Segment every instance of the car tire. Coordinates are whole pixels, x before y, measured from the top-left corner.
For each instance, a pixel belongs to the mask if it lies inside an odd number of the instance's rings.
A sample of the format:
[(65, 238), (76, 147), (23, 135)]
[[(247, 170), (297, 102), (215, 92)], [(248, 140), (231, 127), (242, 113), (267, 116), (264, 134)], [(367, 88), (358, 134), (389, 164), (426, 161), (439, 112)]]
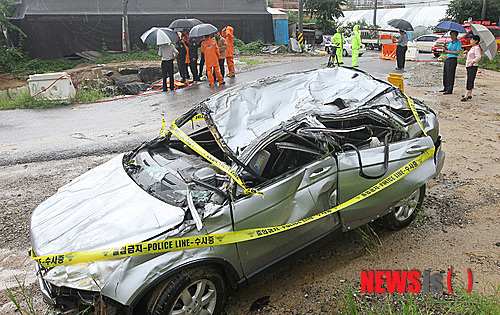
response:
[(343, 49), (343, 56), (346, 57), (348, 56), (348, 53), (346, 49)]
[(210, 314), (221, 314), (225, 303), (227, 292), (226, 280), (221, 270), (212, 266), (204, 266), (202, 267), (192, 268), (181, 271), (179, 274), (160, 283), (155, 289), (149, 298), (147, 305), (147, 315), (169, 315), (177, 313), (198, 314), (204, 311)]
[(422, 186), (407, 197), (399, 201), (394, 207), (393, 211), (386, 215), (382, 218), (382, 222), (385, 227), (392, 230), (399, 230), (406, 227), (413, 221), (417, 214), (417, 210), (421, 208), (425, 194), (426, 189), (425, 184)]
[(441, 54), (435, 53), (433, 53), (434, 57), (438, 58), (438, 56), (439, 58)]
[(325, 47), (325, 51), (329, 54), (330, 52), (330, 48), (329, 47)]
[(367, 46), (367, 49), (372, 50), (374, 50), (374, 48), (372, 44), (367, 44), (366, 48)]

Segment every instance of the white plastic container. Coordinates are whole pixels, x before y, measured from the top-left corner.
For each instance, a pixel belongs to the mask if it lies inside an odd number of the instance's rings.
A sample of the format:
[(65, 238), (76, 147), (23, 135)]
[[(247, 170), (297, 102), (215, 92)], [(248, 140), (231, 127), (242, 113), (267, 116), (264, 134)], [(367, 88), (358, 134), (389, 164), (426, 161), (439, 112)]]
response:
[(408, 47), (405, 58), (407, 60), (419, 60), (419, 53), (417, 44), (416, 44), (412, 42), (408, 42)]
[[(28, 81), (30, 92), (32, 97), (38, 93), (42, 97), (52, 100), (71, 101), (75, 97), (76, 91), (71, 78), (67, 77), (67, 72), (59, 72), (57, 73), (51, 73), (30, 75)], [(48, 88), (45, 92), (39, 93), (42, 91), (46, 89)], [(54, 84), (51, 86), (49, 85)]]

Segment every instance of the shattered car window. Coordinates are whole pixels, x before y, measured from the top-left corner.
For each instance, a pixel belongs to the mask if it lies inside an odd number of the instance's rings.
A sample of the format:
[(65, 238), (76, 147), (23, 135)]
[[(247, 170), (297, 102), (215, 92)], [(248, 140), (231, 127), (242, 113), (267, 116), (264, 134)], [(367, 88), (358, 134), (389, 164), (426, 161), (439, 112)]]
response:
[[(190, 149), (180, 141), (176, 139), (166, 139), (160, 136), (139, 149), (124, 157), (123, 164), (124, 168), (131, 178), (143, 189), (150, 194), (172, 205), (183, 207), (187, 206), (187, 197), (188, 185), (192, 185), (192, 195), (195, 206), (202, 207), (208, 202), (221, 203), (220, 197), (225, 193), (220, 189), (224, 184), (226, 179), (218, 169)], [(221, 155), (220, 149), (206, 127), (198, 130), (191, 134), (192, 139), (200, 143), (208, 151), (215, 155)]]

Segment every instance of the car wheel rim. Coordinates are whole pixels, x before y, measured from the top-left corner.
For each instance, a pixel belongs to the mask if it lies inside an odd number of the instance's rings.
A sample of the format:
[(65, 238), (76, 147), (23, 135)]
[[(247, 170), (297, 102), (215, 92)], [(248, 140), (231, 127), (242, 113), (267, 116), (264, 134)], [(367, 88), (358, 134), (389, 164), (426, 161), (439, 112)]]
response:
[(396, 220), (400, 221), (404, 221), (408, 219), (413, 214), (417, 207), (419, 199), (420, 199), (420, 189), (418, 189), (414, 192), (408, 197), (398, 202), (395, 207), (395, 212), (394, 212)]
[(170, 314), (174, 315), (209, 314), (213, 314), (216, 306), (217, 296), (215, 285), (209, 280), (203, 279), (193, 283), (181, 292), (181, 293), (178, 297)]

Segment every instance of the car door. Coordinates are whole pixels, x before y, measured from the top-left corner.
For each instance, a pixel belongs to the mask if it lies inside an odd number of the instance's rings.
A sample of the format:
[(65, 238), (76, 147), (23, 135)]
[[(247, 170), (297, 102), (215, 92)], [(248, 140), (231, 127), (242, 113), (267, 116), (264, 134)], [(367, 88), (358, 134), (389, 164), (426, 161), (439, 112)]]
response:
[[(377, 179), (367, 179), (360, 176), (360, 168), (356, 151), (349, 151), (339, 154), (338, 197), (340, 203), (347, 201), (379, 182), (425, 151), (434, 147), (432, 137), (423, 137), (389, 144), (389, 159), (387, 171), (383, 173), (384, 155), (384, 146), (359, 150), (364, 172), (369, 175), (384, 175)], [(369, 222), (390, 212), (390, 208), (398, 201), (408, 196), (434, 176), (436, 169), (434, 159), (430, 158), (395, 184), (389, 186), (375, 194), (341, 211), (341, 218), (344, 230), (349, 230)]]
[[(330, 205), (330, 196), (335, 196), (337, 168), (336, 159), (330, 155), (315, 160), (261, 184), (254, 188), (264, 193), (264, 197), (257, 195), (245, 195), (234, 202), (233, 213), (235, 224), (235, 230), (242, 230), (260, 227), (271, 227), (295, 222), (328, 209)], [(245, 275), (249, 276), (291, 253), (310, 243), (314, 240), (330, 231), (340, 223), (337, 214), (270, 236), (237, 244), (242, 267)], [(283, 164), (287, 161), (279, 161), (273, 164)]]

